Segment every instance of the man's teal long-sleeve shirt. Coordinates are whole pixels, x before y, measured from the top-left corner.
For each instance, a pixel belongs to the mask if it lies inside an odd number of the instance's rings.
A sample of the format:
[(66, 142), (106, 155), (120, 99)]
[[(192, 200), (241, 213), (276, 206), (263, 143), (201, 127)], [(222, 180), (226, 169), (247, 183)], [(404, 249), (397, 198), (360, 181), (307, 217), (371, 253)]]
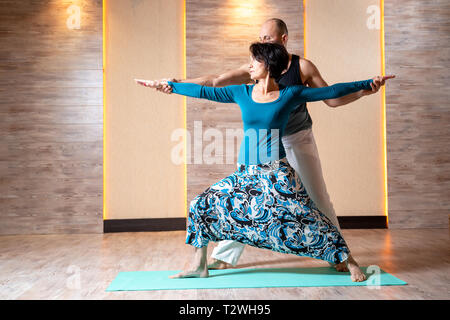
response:
[(209, 87), (191, 83), (179, 83), (168, 81), (173, 93), (196, 98), (201, 98), (223, 103), (237, 103), (241, 109), (244, 131), (244, 136), (240, 146), (238, 164), (259, 164), (284, 158), (286, 154), (281, 141), (290, 112), (301, 103), (338, 98), (363, 89), (370, 90), (373, 79), (367, 80), (335, 84), (331, 86), (319, 88), (312, 88), (300, 85), (280, 87), (279, 97), (275, 101), (263, 103), (253, 101), (252, 96), (254, 85), (234, 85), (223, 87)]

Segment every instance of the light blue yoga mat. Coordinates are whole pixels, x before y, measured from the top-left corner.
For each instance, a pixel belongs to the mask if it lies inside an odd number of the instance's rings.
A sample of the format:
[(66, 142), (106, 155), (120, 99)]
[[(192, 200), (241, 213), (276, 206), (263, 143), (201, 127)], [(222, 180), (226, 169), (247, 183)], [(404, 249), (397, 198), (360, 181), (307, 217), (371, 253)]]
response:
[(407, 283), (378, 268), (374, 268), (361, 267), (368, 279), (363, 282), (352, 282), (349, 273), (337, 272), (334, 268), (328, 267), (320, 267), (316, 268), (266, 268), (242, 269), (210, 270), (208, 278), (192, 278), (170, 279), (168, 275), (173, 275), (181, 271), (146, 271), (120, 272), (105, 291), (136, 291), (159, 290), (204, 289), (239, 288), (284, 287), (316, 287), (339, 286), (376, 286), (399, 285), (406, 285)]

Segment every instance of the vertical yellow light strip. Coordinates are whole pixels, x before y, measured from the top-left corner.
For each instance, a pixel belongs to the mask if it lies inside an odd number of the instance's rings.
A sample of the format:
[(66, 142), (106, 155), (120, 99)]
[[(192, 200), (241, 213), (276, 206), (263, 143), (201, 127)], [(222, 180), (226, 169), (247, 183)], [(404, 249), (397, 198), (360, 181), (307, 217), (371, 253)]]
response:
[(306, 0), (303, 0), (303, 43), (304, 47), (303, 52), (303, 58), (305, 58), (305, 60), (307, 56), (306, 53)]
[[(185, 130), (184, 145), (184, 197), (185, 217), (187, 217), (187, 172), (187, 123), (187, 97), (183, 95), (183, 121)], [(187, 75), (186, 66), (187, 61), (186, 52), (186, 0), (184, 0), (183, 3), (183, 79), (186, 79)]]
[(102, 58), (103, 88), (103, 220), (107, 219), (106, 218), (106, 159), (106, 126), (106, 80), (105, 76), (106, 64), (106, 0), (103, 0), (102, 7), (102, 50), (103, 50), (102, 54)]
[[(382, 111), (382, 121), (383, 127), (382, 131), (383, 137), (383, 153), (384, 175), (384, 208), (386, 219), (387, 227), (388, 225), (388, 198), (387, 175), (387, 150), (386, 127), (386, 107), (385, 86), (381, 86)], [(384, 35), (385, 37), (384, 26), (384, 0), (380, 0), (380, 31), (381, 53), (381, 70), (382, 76), (385, 76), (385, 42)]]

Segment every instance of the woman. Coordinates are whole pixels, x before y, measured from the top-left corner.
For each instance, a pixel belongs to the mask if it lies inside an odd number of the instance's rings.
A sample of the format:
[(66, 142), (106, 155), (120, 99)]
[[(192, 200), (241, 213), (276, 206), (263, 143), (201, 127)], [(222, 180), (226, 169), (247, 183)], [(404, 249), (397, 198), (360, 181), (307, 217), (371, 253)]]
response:
[(346, 261), (353, 281), (364, 281), (366, 278), (353, 258), (340, 232), (323, 213), (319, 211), (308, 195), (293, 168), (288, 164), (281, 140), (290, 112), (301, 102), (322, 100), (340, 97), (363, 89), (370, 90), (371, 79), (363, 81), (337, 84), (329, 87), (319, 88), (311, 88), (303, 86), (279, 86), (275, 81), (287, 66), (289, 57), (285, 47), (274, 43), (253, 43), (250, 47), (250, 73), (252, 79), (259, 82), (255, 85), (237, 85), (218, 88), (201, 86), (196, 84), (167, 82), (172, 88), (173, 93), (227, 103), (237, 103), (241, 110), (245, 133), (240, 148), (237, 169), (234, 173), (211, 186), (191, 201), (189, 211), (186, 243), (196, 247), (193, 267), (174, 276), (171, 278), (194, 277), (208, 277), (206, 261), (207, 246), (209, 241), (232, 240), (261, 248), (320, 259), (336, 264)]

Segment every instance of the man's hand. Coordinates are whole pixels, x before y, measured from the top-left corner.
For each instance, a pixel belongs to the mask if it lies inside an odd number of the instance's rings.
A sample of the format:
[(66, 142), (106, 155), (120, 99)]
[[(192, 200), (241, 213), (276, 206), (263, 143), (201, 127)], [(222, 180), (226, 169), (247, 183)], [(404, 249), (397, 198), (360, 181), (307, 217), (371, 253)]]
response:
[(370, 90), (364, 90), (364, 92), (367, 96), (368, 95), (378, 92), (381, 86), (385, 85), (386, 80), (393, 78), (395, 78), (395, 75), (388, 75), (386, 76), (377, 76), (373, 78), (372, 77), (373, 81), (370, 85), (372, 89)]

